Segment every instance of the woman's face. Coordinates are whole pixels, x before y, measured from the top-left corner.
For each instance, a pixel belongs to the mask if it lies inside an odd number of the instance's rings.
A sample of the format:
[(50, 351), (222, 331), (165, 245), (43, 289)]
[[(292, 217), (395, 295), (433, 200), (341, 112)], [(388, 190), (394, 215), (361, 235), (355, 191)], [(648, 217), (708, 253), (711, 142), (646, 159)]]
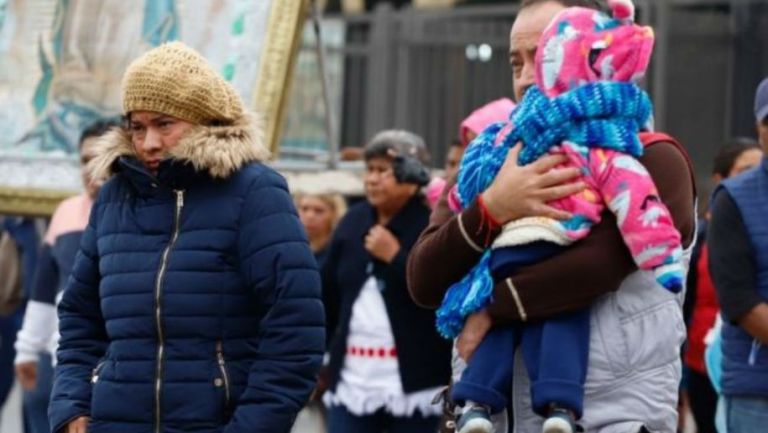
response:
[(325, 201), (318, 197), (309, 195), (301, 198), (298, 204), (298, 210), (300, 219), (306, 230), (309, 237), (312, 238), (316, 237), (327, 236), (331, 234), (333, 227), (334, 212), (331, 206)]
[(754, 167), (760, 165), (764, 154), (760, 149), (750, 149), (741, 153), (734, 162), (729, 173), (729, 177), (737, 175)]
[(155, 112), (143, 111), (138, 111), (130, 114), (130, 130), (133, 144), (139, 159), (150, 171), (154, 175), (156, 175), (160, 162), (167, 157), (169, 150), (176, 146), (185, 133), (194, 126), (192, 123), (170, 116)]
[(86, 168), (87, 164), (96, 156), (96, 147), (97, 137), (89, 137), (82, 142), (80, 150), (81, 178), (86, 191), (90, 197), (95, 197), (100, 186), (92, 180)]
[(391, 160), (386, 157), (375, 157), (366, 161), (366, 170), (364, 178), (364, 182), (365, 190), (368, 202), (375, 208), (385, 208), (399, 204), (405, 201), (416, 192), (418, 187), (412, 184), (398, 183), (394, 174)]

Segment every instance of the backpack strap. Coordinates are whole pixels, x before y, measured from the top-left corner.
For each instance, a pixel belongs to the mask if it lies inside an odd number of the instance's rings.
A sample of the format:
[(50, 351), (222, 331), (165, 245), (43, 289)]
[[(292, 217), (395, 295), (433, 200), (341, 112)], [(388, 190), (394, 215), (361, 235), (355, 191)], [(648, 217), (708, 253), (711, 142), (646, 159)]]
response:
[(692, 161), (689, 154), (685, 148), (680, 142), (670, 135), (662, 132), (640, 132), (638, 136), (645, 149), (655, 144), (662, 142), (670, 143), (675, 146), (685, 159), (692, 182), (694, 195), (697, 196), (696, 181), (695, 174)]

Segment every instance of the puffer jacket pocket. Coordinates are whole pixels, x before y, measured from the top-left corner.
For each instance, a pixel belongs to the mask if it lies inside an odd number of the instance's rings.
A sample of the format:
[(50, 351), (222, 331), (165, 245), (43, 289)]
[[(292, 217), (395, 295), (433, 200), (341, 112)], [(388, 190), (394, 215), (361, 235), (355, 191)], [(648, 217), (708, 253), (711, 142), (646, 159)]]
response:
[(588, 379), (588, 386), (600, 386), (607, 383), (612, 383), (614, 379), (622, 376), (626, 370), (626, 366), (628, 358), (628, 347), (621, 328), (621, 317), (617, 302), (615, 293), (610, 293), (597, 302), (592, 308)]
[(91, 380), (90, 380), (92, 388), (91, 393), (91, 417), (95, 418), (103, 414), (105, 409), (103, 406), (103, 393), (100, 393), (102, 386), (105, 381), (102, 376), (109, 361), (106, 359), (101, 359), (93, 369), (91, 375)]
[(111, 359), (107, 359), (98, 364), (94, 370), (91, 379), (92, 388), (91, 403), (91, 415), (92, 421), (105, 422), (145, 422), (152, 419), (153, 409), (152, 400), (146, 397), (151, 396), (151, 386), (147, 384), (128, 381), (121, 381), (119, 371), (122, 366), (122, 362)]
[(610, 383), (611, 376), (616, 379), (623, 378), (669, 364), (679, 359), (681, 346), (686, 336), (682, 315), (681, 295), (673, 295), (657, 285), (651, 272), (636, 272), (627, 278), (618, 291), (605, 296), (592, 307), (592, 332), (588, 375), (592, 382), (592, 386)]
[(106, 359), (102, 359), (102, 360), (98, 362), (95, 368), (93, 369), (91, 377), (91, 383), (92, 383), (94, 387), (98, 382), (100, 373), (104, 366), (107, 361)]
[(673, 362), (680, 358), (680, 349), (686, 335), (680, 307), (676, 299), (670, 299), (669, 301), (656, 305), (640, 313), (621, 318), (621, 329), (628, 348), (627, 370), (634, 372), (641, 372), (651, 370)]

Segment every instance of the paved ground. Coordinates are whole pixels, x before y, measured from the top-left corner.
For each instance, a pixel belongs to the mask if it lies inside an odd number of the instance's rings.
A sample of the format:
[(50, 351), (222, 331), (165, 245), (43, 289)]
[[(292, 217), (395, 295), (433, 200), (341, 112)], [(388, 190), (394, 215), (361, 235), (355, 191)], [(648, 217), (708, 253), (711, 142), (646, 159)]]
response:
[(5, 433), (23, 433), (21, 421), (21, 391), (17, 384), (12, 391), (5, 405), (0, 413), (0, 432)]
[[(20, 390), (17, 385), (12, 392), (11, 396), (2, 409), (2, 413), (0, 416), (0, 432), (5, 433), (22, 433), (20, 414), (21, 408), (21, 395)], [(323, 423), (316, 410), (306, 409), (299, 414), (296, 423), (291, 433), (326, 433)], [(685, 433), (691, 433), (695, 432), (692, 420), (689, 415), (689, 420)]]

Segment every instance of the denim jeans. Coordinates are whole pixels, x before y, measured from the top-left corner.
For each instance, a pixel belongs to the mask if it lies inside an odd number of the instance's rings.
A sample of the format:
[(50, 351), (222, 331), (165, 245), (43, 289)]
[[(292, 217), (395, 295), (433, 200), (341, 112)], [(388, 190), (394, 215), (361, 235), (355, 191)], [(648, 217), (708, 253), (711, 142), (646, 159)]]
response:
[(726, 397), (726, 420), (728, 433), (750, 433), (766, 431), (768, 424), (768, 398), (762, 397)]

